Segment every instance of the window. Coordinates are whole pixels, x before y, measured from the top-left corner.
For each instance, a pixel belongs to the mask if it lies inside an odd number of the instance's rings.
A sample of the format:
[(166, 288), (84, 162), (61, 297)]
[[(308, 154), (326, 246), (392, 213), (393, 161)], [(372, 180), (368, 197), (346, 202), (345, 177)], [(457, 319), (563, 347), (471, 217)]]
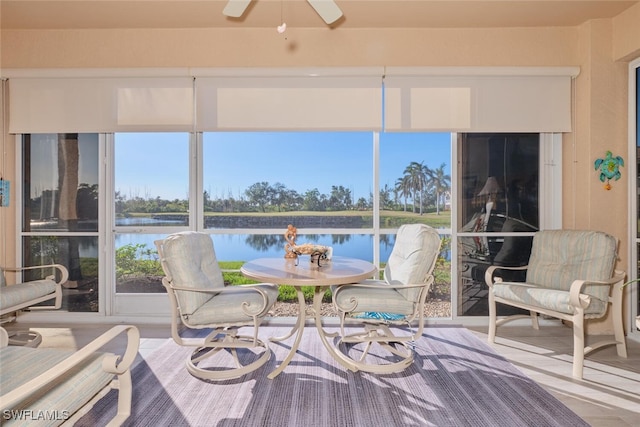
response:
[[(488, 264), (522, 265), (527, 263), (532, 233), (540, 227), (539, 195), (541, 146), (540, 134), (457, 134), (457, 168), (451, 169), (452, 136), (448, 133), (293, 132), (221, 132), (196, 135), (185, 133), (114, 133), (107, 155), (112, 157), (113, 180), (107, 206), (111, 206), (111, 226), (99, 228), (99, 139), (97, 134), (32, 134), (23, 136), (23, 167), (25, 178), (22, 237), (25, 265), (58, 261), (68, 266), (72, 276), (65, 293), (65, 308), (78, 311), (98, 311), (99, 236), (113, 243), (113, 267), (106, 268), (106, 283), (116, 284), (106, 295), (158, 294), (164, 292), (154, 241), (180, 230), (201, 230), (212, 234), (219, 260), (234, 268), (252, 258), (284, 255), (284, 231), (289, 223), (297, 226), (299, 243), (311, 242), (334, 247), (334, 254), (370, 260), (384, 265), (394, 244), (394, 230), (403, 223), (424, 222), (440, 230), (444, 244), (428, 316), (435, 317), (486, 315), (486, 290), (483, 275)], [(455, 236), (456, 252), (450, 248), (451, 236)], [(455, 276), (450, 261), (455, 252)]]
[[(380, 228), (397, 227), (407, 220), (413, 222), (417, 219), (435, 228), (451, 229), (451, 133), (383, 133), (380, 138)], [(397, 211), (402, 211), (407, 217), (403, 218)]]
[(163, 274), (157, 260), (154, 240), (160, 239), (174, 231), (188, 229), (190, 222), (189, 212), (190, 186), (189, 142), (191, 136), (187, 133), (115, 133), (114, 138), (114, 178), (115, 234), (115, 293), (158, 293), (165, 292), (161, 282)]
[[(298, 234), (297, 243), (309, 242), (332, 246), (334, 255), (360, 258), (385, 264), (393, 247), (395, 234), (383, 230), (392, 230), (405, 223), (423, 222), (441, 230), (445, 241), (443, 257), (436, 270), (437, 277), (427, 315), (431, 317), (451, 317), (451, 287), (449, 237), (451, 223), (450, 184), (451, 134), (410, 133), (380, 134), (365, 132), (221, 132), (203, 134), (203, 228), (212, 233), (218, 259), (231, 265), (259, 257), (284, 256), (284, 231), (289, 223), (309, 232)], [(373, 166), (377, 150), (380, 158), (378, 170)], [(406, 187), (398, 187), (401, 182), (407, 183)]]
[(371, 260), (373, 243), (371, 231), (373, 223), (372, 193), (373, 189), (373, 134), (362, 132), (222, 132), (203, 134), (203, 194), (204, 228), (215, 234), (214, 239), (218, 259), (225, 261), (243, 261), (262, 256), (283, 256), (285, 242), (284, 233), (289, 223), (309, 233), (297, 235), (297, 243), (312, 243), (333, 246), (335, 255), (356, 256)]
[[(630, 182), (630, 187), (635, 193), (634, 198), (630, 198), (632, 207), (635, 198), (635, 209), (636, 219), (635, 224), (631, 224), (631, 234), (635, 239), (635, 251), (631, 251), (632, 255), (630, 261), (630, 266), (636, 265), (636, 278), (640, 277), (640, 262), (639, 258), (640, 250), (640, 60), (636, 60), (630, 67), (630, 82), (629, 86), (632, 91), (630, 94), (631, 102), (631, 112), (634, 116), (630, 116), (630, 128), (635, 131), (629, 133), (633, 136), (629, 158), (635, 158), (635, 183)], [(637, 286), (630, 288), (630, 301), (634, 301), (634, 306), (631, 307), (631, 317), (636, 316), (640, 316), (640, 293)], [(632, 328), (640, 329), (633, 321), (631, 327)], [(634, 213), (630, 211), (630, 217)], [(633, 168), (634, 166), (630, 164), (629, 167)]]
[[(488, 290), (484, 280), (484, 273), (489, 265), (519, 266), (528, 264), (533, 232), (539, 229), (539, 182), (540, 134), (461, 134), (458, 141), (460, 167), (458, 172), (459, 188), (457, 196), (458, 206), (458, 276), (460, 280), (458, 299), (458, 315), (488, 315), (487, 298)], [(517, 280), (519, 276), (515, 275), (504, 280)]]
[[(635, 111), (636, 115), (635, 124), (636, 154), (636, 173), (638, 178), (636, 181), (636, 193), (640, 199), (640, 166), (640, 141), (640, 65), (638, 65), (635, 70), (635, 87), (636, 91), (635, 98)], [(640, 316), (640, 292), (636, 292), (637, 298), (636, 316)], [(636, 253), (637, 277), (640, 277), (640, 263), (637, 262), (638, 254), (640, 250)], [(637, 218), (638, 220), (637, 224), (640, 224), (640, 201), (639, 199), (637, 204), (638, 214)]]
[[(379, 229), (394, 229), (405, 223), (421, 222), (440, 230), (443, 241), (441, 256), (436, 266), (435, 273), (436, 280), (429, 296), (425, 316), (430, 317), (443, 317), (447, 318), (451, 316), (451, 253), (450, 249), (451, 217), (451, 133), (440, 133), (410, 132), (412, 133), (384, 133), (380, 135), (379, 188)], [(386, 262), (395, 242), (395, 234), (382, 233), (380, 237), (380, 261)]]
[[(22, 139), (23, 176), (22, 237), (23, 262), (25, 266), (59, 263), (68, 268), (70, 277), (63, 290), (63, 309), (70, 311), (95, 312), (99, 310), (98, 300), (99, 254), (98, 246), (99, 179), (98, 155), (99, 141), (97, 134), (66, 134), (26, 134)], [(50, 273), (39, 271), (31, 274), (39, 274), (43, 276)], [(42, 278), (31, 276), (24, 279), (29, 280)]]

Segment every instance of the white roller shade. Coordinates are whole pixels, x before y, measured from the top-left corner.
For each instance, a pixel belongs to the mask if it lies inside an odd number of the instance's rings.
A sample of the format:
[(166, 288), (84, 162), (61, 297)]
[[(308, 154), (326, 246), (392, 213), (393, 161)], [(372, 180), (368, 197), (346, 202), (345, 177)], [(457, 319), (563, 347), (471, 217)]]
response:
[(173, 78), (10, 78), (10, 124), (9, 129), (11, 133), (111, 132), (124, 131), (189, 131), (193, 129), (194, 116), (193, 89), (193, 79), (189, 77)]
[(473, 76), (473, 69), (464, 75), (394, 75), (392, 70), (388, 70), (385, 80), (385, 131), (449, 131), (472, 132), (571, 132), (571, 72), (576, 69), (562, 69), (563, 73), (554, 73), (542, 68), (539, 75), (515, 71), (511, 74), (504, 70), (496, 76), (486, 72)]
[(227, 130), (278, 130), (282, 131), (293, 130), (366, 130), (373, 131), (382, 129), (382, 99), (381, 76), (281, 77), (196, 77), (197, 131)]
[(148, 76), (139, 70), (112, 70), (112, 76), (103, 69), (105, 75), (59, 70), (10, 76), (10, 133), (151, 131), (170, 131), (349, 130), (378, 131), (383, 129), (393, 131), (530, 132), (571, 132), (571, 80), (580, 71), (574, 67), (503, 67), (388, 67), (384, 69), (338, 68), (323, 69), (318, 73), (295, 69), (179, 69)]

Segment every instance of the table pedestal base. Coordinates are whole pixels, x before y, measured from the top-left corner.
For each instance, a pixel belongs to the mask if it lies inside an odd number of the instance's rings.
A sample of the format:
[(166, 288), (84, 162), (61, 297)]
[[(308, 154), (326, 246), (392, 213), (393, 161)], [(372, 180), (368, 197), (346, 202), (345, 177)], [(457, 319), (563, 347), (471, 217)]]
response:
[(306, 303), (302, 289), (296, 288), (299, 306), (299, 313), (295, 325), (287, 335), (279, 337), (272, 337), (269, 341), (283, 341), (290, 338), (295, 334), (294, 342), (287, 356), (279, 366), (267, 376), (269, 379), (273, 379), (281, 373), (288, 365), (296, 354), (304, 332), (306, 320), (311, 319), (313, 320), (322, 343), (334, 359), (347, 369), (354, 371), (358, 370), (357, 366), (339, 352), (329, 343), (328, 338), (332, 338), (338, 335), (337, 333), (330, 333), (324, 330), (322, 323), (321, 309), (323, 298), (328, 286), (316, 286), (314, 292), (313, 305), (309, 307)]

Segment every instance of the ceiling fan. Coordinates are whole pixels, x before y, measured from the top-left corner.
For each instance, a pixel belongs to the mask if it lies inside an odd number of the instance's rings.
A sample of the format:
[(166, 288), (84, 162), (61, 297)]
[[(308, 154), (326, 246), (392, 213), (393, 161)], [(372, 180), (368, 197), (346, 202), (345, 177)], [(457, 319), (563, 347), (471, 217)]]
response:
[[(333, 0), (306, 0), (324, 21), (327, 24), (331, 24), (338, 20), (343, 14), (341, 10)], [(252, 0), (229, 0), (224, 9), (223, 8), (223, 13), (225, 16), (237, 18), (241, 17), (248, 7)]]

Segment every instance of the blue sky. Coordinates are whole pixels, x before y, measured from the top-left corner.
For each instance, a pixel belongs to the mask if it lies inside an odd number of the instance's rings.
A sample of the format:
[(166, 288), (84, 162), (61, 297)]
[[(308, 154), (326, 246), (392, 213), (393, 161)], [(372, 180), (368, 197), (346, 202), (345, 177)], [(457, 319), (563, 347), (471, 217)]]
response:
[[(239, 198), (246, 188), (257, 182), (282, 183), (288, 188), (303, 193), (315, 187), (324, 194), (330, 193), (332, 185), (343, 185), (351, 190), (354, 198), (367, 197), (372, 189), (372, 132), (342, 132), (244, 133), (205, 133), (204, 138), (204, 189), (210, 192), (212, 198), (232, 196)], [(188, 133), (143, 134), (116, 134), (116, 189), (128, 196), (175, 198), (182, 199), (186, 197), (188, 186)], [(411, 161), (422, 162), (433, 169), (445, 163), (446, 174), (451, 174), (450, 133), (414, 133), (392, 134), (381, 133), (380, 138), (380, 184), (392, 187)]]

